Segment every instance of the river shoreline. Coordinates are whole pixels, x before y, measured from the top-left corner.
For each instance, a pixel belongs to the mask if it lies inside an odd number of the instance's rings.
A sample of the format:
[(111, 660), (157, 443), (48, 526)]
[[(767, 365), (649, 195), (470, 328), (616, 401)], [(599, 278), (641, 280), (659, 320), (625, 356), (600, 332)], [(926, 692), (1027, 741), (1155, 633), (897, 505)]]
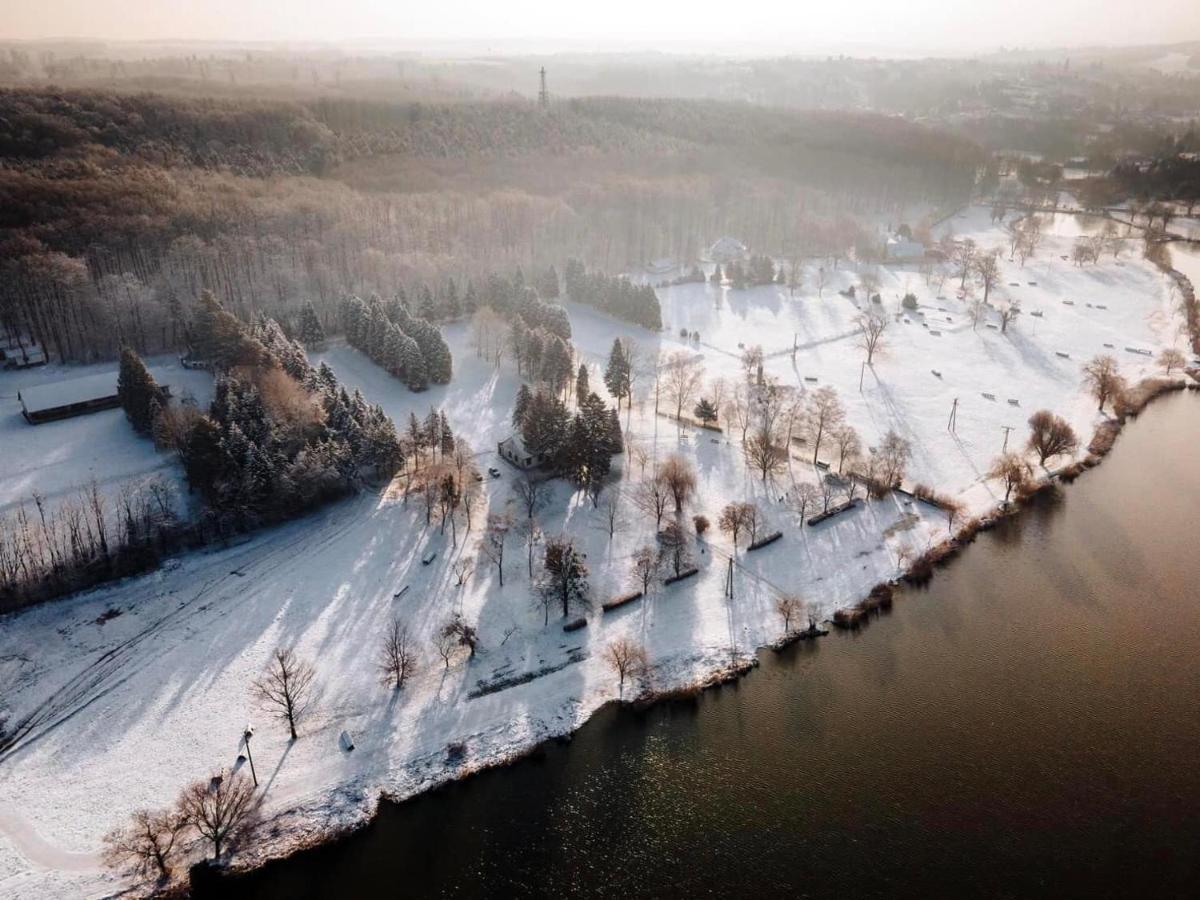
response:
[[(736, 682), (759, 666), (761, 655), (767, 651), (780, 652), (803, 640), (816, 638), (801, 631), (756, 648), (754, 655), (744, 655), (690, 683), (601, 704), (576, 724), (541, 734), (538, 739), (505, 755), (475, 760), (456, 769), (444, 768), (420, 787), (401, 796), (383, 791), (359, 821), (325, 830), (308, 830), (303, 837), (279, 846), (255, 846), (239, 858), (217, 868), (201, 862), (192, 872), (192, 889), (205, 897), (227, 885), (236, 886), (241, 879), (309, 850), (338, 843), (365, 829), (378, 815), (383, 802), (398, 807), (436, 794), (479, 773), (495, 771), (544, 752), (551, 746), (572, 740), (574, 733), (611, 706), (643, 711), (674, 703), (692, 703), (704, 692)], [(997, 508), (960, 528), (938, 548), (937, 558), (928, 559), (929, 573), (913, 579), (913, 565), (889, 583), (894, 586), (908, 585), (910, 589), (928, 585), (936, 569), (945, 567), (968, 546), (979, 532), (991, 530), (1006, 520), (1026, 514), (1037, 497), (1061, 483), (1072, 484), (1084, 471), (1099, 467), (1128, 423), (1164, 396), (1200, 391), (1200, 384), (1193, 373), (1189, 380), (1179, 380), (1170, 387), (1145, 394), (1137, 408), (1129, 410), (1120, 420), (1110, 420), (1115, 426), (1102, 448), (1067, 468), (1069, 475), (1051, 473), (1021, 501)], [(859, 612), (853, 631), (890, 609), (891, 603), (863, 609), (865, 598), (850, 608)], [(270, 831), (272, 822), (289, 821), (282, 831), (294, 835), (295, 831), (289, 820), (299, 811), (288, 811), (265, 823)]]

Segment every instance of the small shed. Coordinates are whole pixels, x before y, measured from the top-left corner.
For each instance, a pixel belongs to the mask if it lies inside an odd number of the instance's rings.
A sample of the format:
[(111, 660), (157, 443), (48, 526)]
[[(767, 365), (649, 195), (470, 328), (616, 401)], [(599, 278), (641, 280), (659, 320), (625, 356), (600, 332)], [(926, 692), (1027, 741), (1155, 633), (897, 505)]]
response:
[[(17, 393), (24, 418), (31, 424), (38, 424), (72, 417), (119, 406), (118, 387), (118, 371), (114, 371), (67, 380), (51, 382), (22, 389)], [(159, 381), (159, 385), (165, 396), (171, 396), (168, 387)]]
[(523, 470), (531, 469), (546, 463), (545, 454), (533, 453), (525, 448), (519, 435), (515, 434), (498, 443), (498, 452), (501, 457), (513, 465)]

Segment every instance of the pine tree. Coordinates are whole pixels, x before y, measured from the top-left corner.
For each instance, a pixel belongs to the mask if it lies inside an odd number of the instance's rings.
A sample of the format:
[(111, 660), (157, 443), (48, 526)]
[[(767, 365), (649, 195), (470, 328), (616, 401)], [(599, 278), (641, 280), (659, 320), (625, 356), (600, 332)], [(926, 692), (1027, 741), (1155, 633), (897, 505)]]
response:
[(619, 338), (614, 340), (604, 375), (604, 382), (610, 393), (615, 399), (619, 408), (621, 400), (629, 395), (631, 384), (631, 364), (622, 342)]
[(515, 428), (521, 429), (532, 400), (532, 394), (527, 383), (523, 382), (518, 390), (513, 412), (512, 417), (512, 423)]
[(701, 398), (697, 403), (694, 409), (694, 415), (703, 423), (708, 424), (716, 421), (717, 417), (717, 411), (713, 404), (707, 398)]
[(198, 490), (211, 504), (217, 497), (220, 480), (227, 468), (220, 430), (216, 423), (207, 416), (202, 416), (196, 420), (185, 440), (180, 452), (190, 490)]
[(522, 439), (525, 446), (532, 454), (552, 459), (556, 457), (566, 439), (570, 422), (567, 410), (561, 399), (540, 391), (533, 396), (522, 425)]
[(427, 389), (429, 381), (428, 374), (424, 358), (418, 345), (412, 337), (405, 336), (402, 355), (402, 369), (404, 373), (405, 381), (410, 390), (417, 392)]
[(565, 341), (555, 336), (549, 336), (543, 352), (540, 370), (541, 380), (545, 382), (555, 394), (561, 394), (565, 391), (570, 379), (573, 361), (571, 349)]
[(453, 456), (455, 448), (455, 439), (444, 412), (440, 412), (440, 429), (441, 451), (443, 460), (449, 456)]
[(302, 309), (300, 320), (300, 339), (308, 349), (319, 349), (323, 347), (326, 339), (325, 332), (313, 304), (309, 300)]
[(587, 367), (585, 363), (580, 363), (575, 386), (577, 406), (591, 392), (589, 386), (589, 375)]
[(624, 449), (624, 435), (621, 426), (617, 409), (614, 407), (608, 410), (609, 415), (608, 430), (608, 452), (613, 455), (622, 453)]
[(155, 400), (161, 405), (163, 398), (163, 392), (136, 352), (129, 348), (124, 348), (121, 354), (118, 381), (118, 397), (127, 417), (137, 431), (148, 435), (155, 424), (151, 406)]

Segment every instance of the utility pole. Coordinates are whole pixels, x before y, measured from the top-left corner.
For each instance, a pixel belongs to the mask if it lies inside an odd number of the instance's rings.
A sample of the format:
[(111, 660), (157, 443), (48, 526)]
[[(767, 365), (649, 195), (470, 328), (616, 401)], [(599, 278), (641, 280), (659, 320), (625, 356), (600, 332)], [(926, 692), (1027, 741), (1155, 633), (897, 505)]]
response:
[(864, 361), (862, 364), (860, 371), (860, 379), (859, 388), (861, 394), (863, 390), (863, 384), (865, 373), (866, 362)]
[(1004, 432), (1004, 440), (1002, 449), (1002, 453), (1006, 452), (1010, 433), (1014, 428), (1010, 426), (1001, 426)]
[(733, 558), (731, 556), (728, 561), (727, 579), (726, 580), (725, 591), (726, 595), (729, 599), (733, 599), (734, 564)]
[(539, 69), (540, 81), (540, 88), (538, 96), (539, 106), (544, 109), (548, 107), (549, 103), (549, 99), (546, 80), (546, 71), (544, 66)]
[(958, 398), (954, 398), (947, 429), (952, 432), (956, 432), (956, 415), (958, 402)]
[(258, 785), (255, 768), (253, 761), (251, 750), (251, 740), (253, 733), (253, 727), (248, 723), (245, 728), (243, 736), (246, 750), (247, 757), (251, 770), (253, 783), (256, 788)]

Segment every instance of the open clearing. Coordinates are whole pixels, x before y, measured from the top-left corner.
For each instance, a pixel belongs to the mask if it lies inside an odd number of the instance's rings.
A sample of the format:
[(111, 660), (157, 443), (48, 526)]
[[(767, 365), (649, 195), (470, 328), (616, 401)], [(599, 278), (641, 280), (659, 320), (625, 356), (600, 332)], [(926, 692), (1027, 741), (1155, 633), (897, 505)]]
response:
[[(586, 628), (568, 635), (533, 604), (524, 551), (513, 534), (501, 588), (495, 567), (482, 558), (463, 586), (456, 586), (452, 562), (476, 556), (484, 512), (456, 546), (396, 491), (356, 498), (227, 548), (182, 556), (157, 573), (21, 613), (0, 621), (0, 705), (25, 728), (16, 748), (0, 759), (0, 895), (9, 896), (103, 895), (122, 885), (95, 862), (101, 836), (137, 808), (166, 806), (187, 781), (235, 764), (246, 720), (256, 723), (254, 752), (269, 824), (241, 859), (282, 852), (299, 841), (365, 819), (381, 791), (405, 797), (468, 769), (509, 758), (548, 736), (567, 733), (618, 692), (602, 650), (615, 637), (633, 635), (647, 647), (656, 689), (692, 684), (781, 636), (774, 598), (786, 590), (823, 617), (894, 574), (904, 553), (922, 550), (947, 532), (943, 513), (896, 494), (814, 527), (804, 527), (782, 496), (817, 473), (798, 457), (777, 483), (765, 485), (745, 467), (737, 438), (677, 424), (653, 413), (653, 380), (642, 377), (631, 419), (632, 439), (654, 458), (678, 450), (698, 469), (698, 497), (689, 511), (713, 520), (729, 500), (757, 499), (783, 540), (755, 553), (737, 552), (734, 601), (723, 597), (730, 541), (714, 531), (693, 552), (699, 575), (603, 616), (598, 603), (631, 588), (630, 556), (654, 538), (654, 521), (632, 498), (640, 473), (633, 459), (619, 458), (622, 519), (611, 541), (603, 513), (561, 481), (538, 519), (545, 533), (570, 532), (586, 552), (595, 609)], [(1096, 353), (1111, 352), (1131, 381), (1152, 373), (1153, 359), (1124, 350), (1182, 346), (1181, 325), (1164, 277), (1134, 252), (1080, 269), (1062, 260), (1074, 238), (1054, 231), (1024, 268), (1003, 261), (1000, 293), (1019, 297), (1024, 311), (1006, 333), (971, 322), (950, 278), (939, 299), (914, 269), (879, 269), (883, 305), (891, 315), (910, 289), (922, 306), (889, 325), (886, 353), (864, 372), (852, 320), (867, 304), (836, 293), (859, 279), (852, 265), (842, 265), (817, 299), (813, 264), (797, 297), (772, 286), (737, 292), (701, 284), (660, 290), (666, 329), (657, 336), (568, 304), (576, 347), (591, 364), (602, 365), (614, 337), (630, 335), (647, 350), (689, 349), (702, 355), (708, 377), (741, 378), (738, 343), (764, 346), (767, 372), (796, 387), (835, 386), (868, 446), (892, 427), (914, 444), (908, 478), (963, 497), (978, 512), (1000, 499), (982, 476), (1002, 447), (1004, 425), (1023, 444), (1027, 416), (1043, 407), (1067, 416), (1085, 442), (1097, 420), (1094, 401), (1080, 391), (1080, 365)], [(495, 457), (495, 442), (504, 437), (519, 381), (507, 362), (499, 369), (475, 357), (466, 324), (444, 329), (455, 358), (454, 382), (416, 396), (356, 351), (336, 344), (322, 355), (345, 384), (384, 406), (399, 426), (436, 405), (503, 478), (484, 480), (487, 510), (508, 507), (515, 471)], [(52, 445), (23, 444), (0, 482), (7, 503), (34, 489), (50, 494), (90, 480), (134, 478), (168, 460), (131, 432), (118, 410), (38, 428), (13, 423), (7, 396), (2, 439), (64, 435)], [(315, 664), (322, 695), (297, 742), (253, 705), (247, 688), (278, 645), (292, 646)], [(404, 619), (425, 651), (423, 669), (398, 695), (380, 685), (375, 655), (384, 627), (394, 614)], [(454, 611), (478, 625), (482, 643), (474, 660), (461, 656), (446, 670), (430, 648), (432, 635)], [(983, 209), (970, 209), (944, 225), (989, 247), (1006, 243)], [(482, 685), (506, 684), (546, 669), (549, 675), (471, 699)], [(353, 733), (357, 748), (346, 754), (337, 742), (343, 728)], [(450, 742), (466, 743), (462, 761), (446, 760)], [(945, 427), (954, 398), (959, 399), (957, 432)], [(699, 344), (677, 338), (681, 327), (701, 332)], [(440, 553), (428, 567), (419, 561), (431, 547)], [(109, 608), (122, 614), (98, 623)]]

